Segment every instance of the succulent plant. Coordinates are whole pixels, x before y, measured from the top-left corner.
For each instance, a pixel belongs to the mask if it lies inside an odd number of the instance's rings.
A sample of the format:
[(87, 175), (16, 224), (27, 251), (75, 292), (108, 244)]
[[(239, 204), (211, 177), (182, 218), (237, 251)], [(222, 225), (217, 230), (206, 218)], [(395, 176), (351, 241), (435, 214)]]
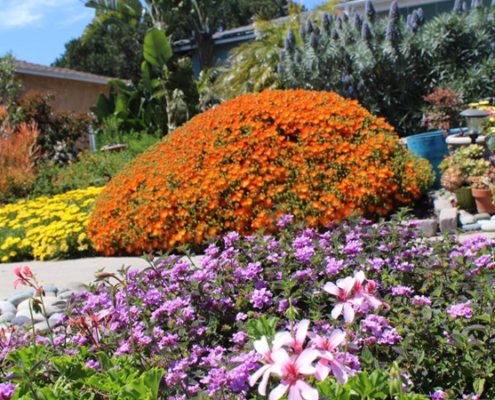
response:
[(448, 191), (453, 192), (466, 184), (465, 180), (460, 169), (455, 166), (453, 166), (446, 169), (442, 175), (441, 180), (441, 185)]

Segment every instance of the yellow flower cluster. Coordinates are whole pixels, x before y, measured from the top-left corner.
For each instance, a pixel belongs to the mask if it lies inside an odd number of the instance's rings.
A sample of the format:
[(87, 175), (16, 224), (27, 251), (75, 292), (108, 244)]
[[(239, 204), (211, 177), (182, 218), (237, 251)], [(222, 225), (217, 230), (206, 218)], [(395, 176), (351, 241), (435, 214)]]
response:
[(80, 255), (85, 252), (92, 250), (92, 244), (86, 234), (86, 226), (95, 203), (103, 188), (90, 187), (84, 190), (76, 190), (52, 197), (40, 197), (33, 200), (22, 200), (14, 204), (10, 204), (0, 209), (0, 262), (9, 262), (29, 258), (33, 258), (42, 260)]

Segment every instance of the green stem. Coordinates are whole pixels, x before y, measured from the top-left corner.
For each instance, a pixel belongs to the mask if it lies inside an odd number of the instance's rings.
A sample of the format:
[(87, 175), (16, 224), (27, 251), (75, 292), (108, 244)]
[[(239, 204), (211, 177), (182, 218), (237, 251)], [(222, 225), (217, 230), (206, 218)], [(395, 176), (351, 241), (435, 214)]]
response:
[(36, 337), (35, 329), (34, 325), (35, 325), (34, 317), (32, 307), (32, 297), (29, 302), (29, 308), (31, 319), (32, 337), (33, 344), (33, 348), (36, 347), (36, 341), (35, 337)]

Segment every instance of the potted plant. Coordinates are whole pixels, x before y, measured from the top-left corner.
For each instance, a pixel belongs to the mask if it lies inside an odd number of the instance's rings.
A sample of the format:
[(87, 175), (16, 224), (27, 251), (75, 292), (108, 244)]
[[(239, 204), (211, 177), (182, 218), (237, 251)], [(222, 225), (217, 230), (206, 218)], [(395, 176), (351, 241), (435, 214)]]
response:
[(471, 185), (473, 198), (475, 199), (477, 209), (479, 213), (495, 214), (495, 206), (493, 203), (493, 192), (495, 189), (495, 167), (491, 164), (485, 171), (482, 176), (474, 176), (467, 178)]
[(475, 177), (481, 177), (490, 166), (490, 161), (483, 159), (484, 148), (479, 145), (470, 145), (470, 146), (459, 148), (448, 156), (440, 165), (439, 167), (442, 172), (441, 184), (447, 190), (455, 194), (459, 207), (468, 210), (476, 210), (476, 204), (472, 194), (472, 189), (469, 182)]
[(434, 168), (436, 173), (435, 188), (440, 188), (441, 184), (440, 176), (442, 172), (439, 167), (445, 157), (450, 153), (445, 138), (447, 134), (456, 132), (462, 121), (459, 114), (463, 110), (461, 93), (448, 89), (435, 88), (432, 93), (423, 99), (429, 104), (427, 111), (426, 109), (422, 123), (424, 127), (435, 130), (407, 137), (407, 147), (414, 153), (428, 159)]

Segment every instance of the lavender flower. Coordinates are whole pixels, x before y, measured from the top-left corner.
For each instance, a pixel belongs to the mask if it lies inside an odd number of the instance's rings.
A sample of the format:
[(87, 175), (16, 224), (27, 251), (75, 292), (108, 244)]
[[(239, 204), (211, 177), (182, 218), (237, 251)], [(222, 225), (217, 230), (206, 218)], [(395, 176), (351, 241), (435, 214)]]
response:
[(462, 0), (455, 0), (455, 2), (454, 6), (453, 11), (459, 14), (460, 13), (462, 13)]
[[(286, 38), (288, 37), (284, 38), (284, 47), (286, 51), (290, 51), (294, 49), (293, 45), (289, 39), (290, 38)], [(281, 59), (283, 58), (281, 57), (280, 57)]]
[(470, 307), (470, 301), (465, 302), (467, 303), (460, 303), (456, 304), (454, 303), (449, 307), (447, 308), (446, 312), (453, 318), (463, 317), (468, 319), (472, 317), (473, 316), (473, 312), (471, 308)]
[(255, 289), (251, 295), (251, 299), (250, 300), (254, 307), (256, 308), (260, 308), (260, 309), (264, 307), (264, 305), (270, 305), (272, 304), (272, 300), (273, 294), (265, 288), (259, 290)]
[(339, 36), (337, 30), (334, 28), (332, 28), (330, 35), (331, 39), (336, 40), (340, 37)]
[(18, 387), (13, 385), (10, 382), (6, 384), (0, 383), (0, 400), (8, 400), (12, 398), (15, 394), (15, 389)]
[(437, 390), (432, 394), (430, 394), (432, 400), (444, 400), (445, 398), (445, 392), (441, 390)]
[(281, 63), (278, 63), (277, 66), (277, 71), (280, 75), (281, 74), (285, 72), (285, 70)]
[(415, 291), (411, 288), (406, 286), (399, 285), (397, 286), (388, 288), (391, 290), (392, 294), (392, 296), (399, 296), (410, 297), (414, 292)]
[(424, 296), (420, 296), (416, 295), (417, 296), (414, 296), (411, 302), (412, 302), (412, 304), (419, 306), (429, 306), (431, 305), (431, 301), (430, 298)]

